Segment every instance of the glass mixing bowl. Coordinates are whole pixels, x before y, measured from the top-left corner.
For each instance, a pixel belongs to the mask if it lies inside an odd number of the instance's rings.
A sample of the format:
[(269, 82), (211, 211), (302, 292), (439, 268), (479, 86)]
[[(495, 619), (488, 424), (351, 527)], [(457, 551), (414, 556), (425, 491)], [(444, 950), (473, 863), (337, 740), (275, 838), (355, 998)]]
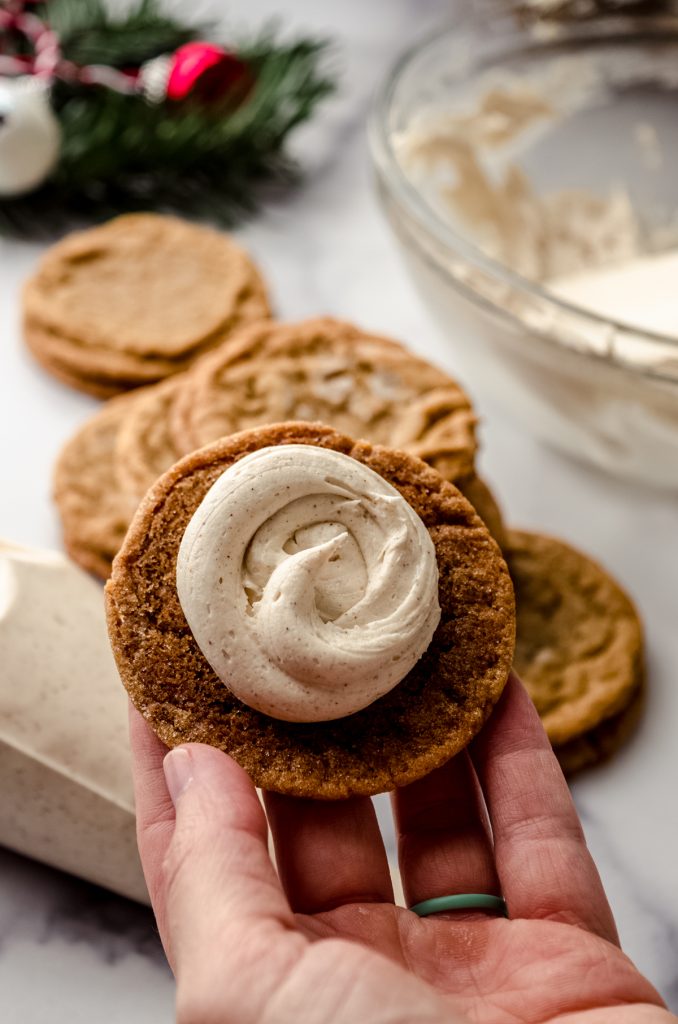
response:
[[(614, 261), (628, 255), (629, 239), (643, 251), (678, 248), (678, 17), (609, 18), (592, 22), (530, 27), (496, 13), (500, 6), (466, 2), (455, 22), (413, 48), (396, 63), (378, 96), (371, 115), (370, 143), (381, 199), (415, 283), (449, 340), (460, 375), (477, 395), (501, 403), (537, 435), (558, 448), (616, 474), (654, 485), (678, 488), (678, 337), (655, 333), (593, 313), (556, 295), (544, 273), (574, 269), (578, 260)], [(539, 263), (558, 230), (567, 235), (574, 223), (575, 240), (551, 251), (551, 270)], [(494, 203), (498, 189), (504, 204), (497, 219), (479, 224), (477, 207)], [(477, 184), (479, 172), (489, 193), (469, 197), (468, 188)], [(513, 253), (502, 232), (506, 212), (513, 232)], [(478, 154), (467, 142), (480, 139), (486, 149)], [(423, 171), (416, 154), (427, 151), (430, 158)], [(542, 226), (551, 218), (551, 237), (544, 242)], [(474, 118), (482, 107), (488, 115), (480, 126)], [(449, 196), (465, 199), (455, 212)], [(452, 174), (444, 153), (456, 160)]]

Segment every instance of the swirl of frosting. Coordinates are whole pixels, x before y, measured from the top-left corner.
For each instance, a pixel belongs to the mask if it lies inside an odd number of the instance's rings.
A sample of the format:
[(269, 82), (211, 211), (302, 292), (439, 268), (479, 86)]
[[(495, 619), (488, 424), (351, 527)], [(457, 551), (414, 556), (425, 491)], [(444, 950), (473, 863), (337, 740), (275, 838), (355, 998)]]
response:
[(198, 646), (222, 682), (244, 703), (275, 718), (301, 723), (338, 719), (362, 709), (392, 689), (407, 674), (428, 647), (440, 618), (436, 550), (421, 519), (394, 487), (367, 466), (335, 450), (300, 444), (265, 447), (239, 460), (217, 479), (192, 517), (182, 539), (177, 560), (177, 587), (180, 603)]

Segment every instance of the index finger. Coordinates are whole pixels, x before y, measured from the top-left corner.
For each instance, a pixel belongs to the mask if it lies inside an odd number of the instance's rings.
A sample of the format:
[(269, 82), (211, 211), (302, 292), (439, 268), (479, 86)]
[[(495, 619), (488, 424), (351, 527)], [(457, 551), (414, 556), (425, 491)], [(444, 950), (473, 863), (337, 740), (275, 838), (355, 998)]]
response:
[(163, 923), (161, 919), (160, 892), (162, 865), (174, 831), (175, 813), (164, 778), (163, 761), (167, 749), (155, 735), (141, 714), (130, 702), (129, 707), (129, 728), (132, 757), (136, 815), (137, 841), (146, 882), (162, 935)]
[(494, 712), (474, 743), (471, 753), (484, 794), (493, 831), (496, 865), (510, 917), (550, 919), (578, 925), (618, 945), (616, 926), (596, 867), (588, 850), (582, 828), (568, 788), (534, 706), (520, 681), (513, 673)]
[[(223, 752), (200, 744), (185, 745), (168, 752), (142, 717), (133, 707), (130, 711), (130, 734), (133, 757), (138, 843), (142, 864), (163, 944), (177, 977), (193, 977), (204, 964), (204, 950), (217, 948), (234, 963), (240, 963), (241, 974), (253, 966), (243, 961), (254, 943), (243, 942), (249, 926), (263, 925), (257, 932), (294, 929), (294, 921), (268, 853), (266, 817), (253, 785), (243, 770)], [(168, 786), (168, 761), (173, 762), (174, 801)], [(177, 758), (184, 769), (184, 780), (177, 790)]]

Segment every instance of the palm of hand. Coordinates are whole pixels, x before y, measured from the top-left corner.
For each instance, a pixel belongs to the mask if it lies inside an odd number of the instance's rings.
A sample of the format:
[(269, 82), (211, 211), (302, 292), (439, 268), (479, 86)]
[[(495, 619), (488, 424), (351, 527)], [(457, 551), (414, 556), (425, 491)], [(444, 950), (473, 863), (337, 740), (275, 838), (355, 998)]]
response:
[[(172, 752), (162, 769), (165, 751), (138, 715), (132, 718), (139, 846), (161, 935), (178, 982), (178, 1024), (464, 1024), (540, 1024), (659, 1024), (673, 1020), (654, 989), (620, 950), (614, 922), (562, 775), (530, 701), (514, 678), (473, 748), (421, 781), (396, 792), (393, 799), (404, 893), (410, 905), (430, 897), (463, 892), (504, 893), (511, 920), (476, 912), (420, 918), (395, 904), (387, 859), (371, 801), (358, 799), (330, 804), (264, 794), (268, 824), (251, 783), (236, 763), (214, 749), (195, 744)], [(268, 826), (276, 847), (277, 874), (267, 850)]]
[[(351, 940), (326, 950), (324, 967), (329, 977), (335, 975), (341, 960), (341, 983), (357, 993), (367, 972), (371, 981), (358, 1019), (369, 1020), (375, 995), (375, 978), (379, 977), (382, 999), (376, 1002), (383, 1010), (383, 997), (393, 990), (393, 971), (377, 956), (367, 969), (365, 947), (380, 953), (435, 989), (460, 1015), (480, 1024), (514, 1024), (518, 1021), (539, 1024), (557, 1019), (560, 1024), (657, 1024), (674, 1018), (655, 1004), (656, 993), (618, 947), (574, 925), (551, 921), (490, 919), (480, 914), (468, 915), (467, 919), (419, 920), (405, 910), (386, 905), (350, 904), (314, 917), (298, 916), (300, 930), (310, 938), (341, 938)], [(406, 994), (399, 988), (398, 999), (403, 1021), (412, 1021), (423, 1009), (419, 987), (412, 984), (409, 1007), (404, 1001)], [(432, 1021), (441, 1019), (433, 1007)]]

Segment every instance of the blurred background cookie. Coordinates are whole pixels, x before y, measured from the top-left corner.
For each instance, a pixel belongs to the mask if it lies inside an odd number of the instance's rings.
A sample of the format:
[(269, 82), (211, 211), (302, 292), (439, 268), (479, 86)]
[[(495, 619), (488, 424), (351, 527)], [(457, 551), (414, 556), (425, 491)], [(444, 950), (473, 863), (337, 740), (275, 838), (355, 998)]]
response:
[(197, 357), (217, 345), (239, 327), (271, 315), (264, 283), (251, 258), (226, 234), (171, 217), (145, 213), (121, 216), (101, 226), (72, 234), (48, 250), (23, 292), (24, 333), (27, 345), (42, 364), (68, 383), (90, 393), (118, 392), (167, 377), (187, 367)]
[(395, 341), (371, 334), (345, 322), (325, 317), (291, 324), (264, 322), (248, 327), (193, 368), (175, 402), (174, 431), (176, 442), (193, 448), (244, 428), (292, 419), (327, 422), (337, 429), (409, 452), (427, 461), (447, 479), (472, 474), (477, 443), (475, 433), (476, 417), (469, 398), (457, 382)]
[(555, 748), (555, 752), (563, 772), (568, 776), (585, 768), (604, 762), (613, 755), (630, 739), (642, 716), (645, 707), (646, 691), (644, 681), (641, 682), (633, 693), (627, 706), (616, 714), (603, 720), (599, 725), (577, 737)]
[(476, 417), (469, 397), (456, 380), (391, 339), (373, 335), (349, 323), (327, 318), (318, 318), (292, 324), (260, 323), (244, 329), (191, 369), (168, 412), (175, 445), (187, 451), (239, 430), (289, 419), (324, 422), (351, 435), (399, 449), (418, 456), (459, 487), (483, 519), (500, 546), (504, 539), (501, 512), (488, 486), (475, 475), (475, 460), (477, 452)]
[(138, 501), (121, 489), (115, 477), (113, 457), (117, 435), (126, 415), (142, 394), (136, 391), (109, 401), (94, 415), (90, 417), (62, 449), (54, 471), (54, 497), (61, 520), (64, 547), (74, 561), (87, 570), (104, 579), (108, 577), (111, 562), (122, 541)]
[(475, 474), (468, 476), (458, 477), (453, 481), (466, 498), (476, 510), (485, 523), (489, 531), (504, 552), (507, 546), (507, 531), (503, 519), (503, 514), (494, 494), (484, 479)]
[(644, 672), (643, 632), (639, 617), (631, 601), (614, 579), (594, 561), (561, 541), (540, 534), (510, 530), (507, 556), (516, 594), (517, 632), (515, 667), (533, 699), (549, 737), (564, 768), (571, 771), (605, 757), (624, 741), (639, 716)]
[[(110, 416), (97, 415), (79, 431), (66, 448), (57, 471), (57, 502), (68, 538), (72, 535), (73, 508), (80, 523), (87, 518), (89, 535), (104, 531), (97, 543), (96, 569), (88, 554), (86, 567), (105, 578), (123, 534), (100, 517), (98, 501), (82, 502), (82, 490), (93, 496), (113, 481), (117, 494), (100, 498), (104, 506), (111, 500), (128, 523), (139, 501), (155, 480), (182, 456), (207, 443), (240, 430), (290, 418), (307, 421), (313, 418), (376, 443), (387, 443), (423, 458), (459, 487), (501, 545), (505, 538), (501, 512), (488, 486), (475, 475), (476, 419), (468, 396), (453, 379), (393, 341), (368, 334), (347, 323), (323, 318), (295, 324), (263, 323), (240, 331), (189, 371), (136, 392), (124, 406), (117, 405)], [(79, 496), (76, 502), (65, 498), (71, 486)], [(68, 547), (76, 561), (82, 544)], [(90, 453), (97, 447), (96, 465), (92, 465)], [(100, 440), (105, 425), (105, 444)], [(105, 563), (99, 554), (108, 552)]]
[(111, 454), (115, 476), (122, 491), (140, 500), (157, 478), (189, 450), (176, 444), (169, 428), (170, 414), (175, 397), (185, 381), (185, 375), (181, 374), (138, 392), (138, 400), (129, 406), (120, 424)]

